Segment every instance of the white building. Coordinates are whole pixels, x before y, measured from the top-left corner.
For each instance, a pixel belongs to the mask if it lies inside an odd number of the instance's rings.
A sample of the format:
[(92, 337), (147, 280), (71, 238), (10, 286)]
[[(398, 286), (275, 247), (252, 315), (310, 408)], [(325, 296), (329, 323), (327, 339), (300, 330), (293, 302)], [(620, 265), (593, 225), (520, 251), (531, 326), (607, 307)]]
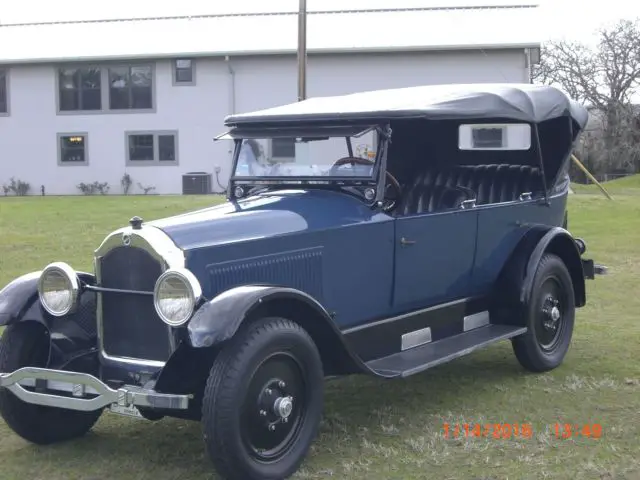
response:
[[(153, 193), (182, 194), (184, 173), (205, 172), (212, 174), (212, 191), (222, 191), (230, 174), (230, 142), (212, 142), (212, 138), (223, 131), (223, 118), (230, 113), (255, 110), (297, 100), (297, 14), (293, 12), (276, 14), (211, 15), (194, 17), (11, 25), (0, 25), (0, 185), (7, 184), (12, 177), (30, 183), (31, 193), (38, 195), (43, 185), (47, 194), (79, 194), (79, 183), (108, 182), (111, 193), (122, 193), (121, 178), (127, 172), (133, 179), (132, 193), (140, 193), (139, 185), (156, 187)], [(308, 38), (307, 96), (316, 96), (424, 84), (482, 82), (529, 82), (528, 60), (539, 53), (536, 6), (514, 6), (324, 12), (309, 12), (307, 26)], [(275, 145), (286, 156), (289, 145)]]

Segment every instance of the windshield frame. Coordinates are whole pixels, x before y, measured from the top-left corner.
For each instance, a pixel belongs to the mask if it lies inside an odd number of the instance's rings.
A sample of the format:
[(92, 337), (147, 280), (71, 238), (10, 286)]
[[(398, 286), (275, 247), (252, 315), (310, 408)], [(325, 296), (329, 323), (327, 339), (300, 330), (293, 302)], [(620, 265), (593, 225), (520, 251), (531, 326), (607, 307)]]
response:
[[(236, 196), (234, 191), (236, 186), (245, 185), (253, 187), (276, 188), (326, 188), (327, 186), (335, 188), (352, 187), (375, 187), (379, 192), (380, 174), (384, 169), (389, 131), (388, 125), (372, 122), (342, 125), (326, 124), (315, 126), (303, 126), (295, 125), (264, 127), (237, 127), (215, 138), (234, 140), (234, 147), (232, 163), (227, 192), (227, 197), (233, 200)], [(336, 138), (343, 137), (348, 151), (352, 153), (351, 139), (375, 131), (377, 145), (371, 176), (329, 176), (307, 175), (267, 176), (239, 176), (235, 175), (239, 160), (242, 141), (251, 138), (267, 139), (278, 138), (306, 137), (313, 138)]]

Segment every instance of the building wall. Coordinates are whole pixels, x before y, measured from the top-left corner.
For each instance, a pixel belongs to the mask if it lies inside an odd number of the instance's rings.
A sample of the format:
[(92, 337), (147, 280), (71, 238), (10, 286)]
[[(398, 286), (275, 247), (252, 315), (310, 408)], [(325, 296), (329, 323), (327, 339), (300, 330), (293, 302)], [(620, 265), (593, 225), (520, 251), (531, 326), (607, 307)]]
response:
[[(111, 187), (110, 193), (121, 193), (120, 180), (126, 171), (134, 180), (133, 193), (140, 193), (137, 183), (156, 187), (154, 193), (175, 194), (182, 192), (182, 173), (197, 171), (213, 172), (215, 192), (223, 189), (230, 173), (231, 146), (229, 141), (213, 142), (212, 138), (224, 130), (223, 119), (227, 114), (254, 110), (297, 101), (297, 69), (295, 56), (263, 57), (210, 58), (197, 59), (195, 69), (196, 81), (194, 86), (174, 86), (171, 61), (155, 61), (154, 87), (155, 91), (155, 112), (149, 113), (57, 114), (56, 70), (54, 65), (23, 65), (9, 68), (9, 116), (0, 116), (0, 184), (5, 184), (12, 177), (31, 183), (33, 194), (39, 194), (42, 184), (48, 194), (79, 194), (78, 183), (108, 182)], [(365, 90), (443, 83), (492, 82), (528, 82), (524, 52), (520, 50), (484, 51), (467, 51), (402, 54), (361, 54), (310, 56), (308, 62), (307, 96), (342, 94)], [(125, 131), (147, 131), (178, 130), (178, 164), (174, 166), (126, 166)], [(66, 133), (87, 133), (88, 165), (58, 166), (58, 135)], [(220, 168), (218, 184), (215, 178), (215, 167)]]

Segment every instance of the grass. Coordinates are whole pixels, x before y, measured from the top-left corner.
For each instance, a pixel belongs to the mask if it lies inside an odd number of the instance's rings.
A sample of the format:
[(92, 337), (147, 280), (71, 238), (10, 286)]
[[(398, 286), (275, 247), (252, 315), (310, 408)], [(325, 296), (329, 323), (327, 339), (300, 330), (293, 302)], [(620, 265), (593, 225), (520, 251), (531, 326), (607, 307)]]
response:
[[(350, 478), (371, 480), (440, 478), (445, 479), (639, 479), (640, 473), (640, 323), (636, 318), (640, 307), (640, 184), (627, 179), (609, 182), (616, 201), (608, 201), (592, 187), (570, 197), (569, 227), (573, 233), (588, 240), (588, 255), (610, 267), (610, 275), (588, 283), (588, 307), (579, 310), (573, 344), (562, 367), (540, 376), (523, 372), (506, 342), (405, 380), (389, 382), (363, 376), (327, 382), (325, 416), (318, 439), (296, 479)], [(43, 448), (27, 444), (0, 422), (0, 461), (3, 479), (77, 479), (120, 478), (165, 480), (181, 478), (216, 479), (204, 450), (198, 423), (168, 419), (151, 423), (105, 414), (91, 433), (78, 441)], [(134, 214), (150, 219), (211, 203), (211, 197), (147, 197), (0, 198), (0, 285), (25, 272), (42, 268), (48, 261), (65, 260), (79, 268), (90, 269), (92, 252), (107, 233), (125, 223)], [(531, 439), (443, 438), (443, 423), (532, 423), (534, 433)], [(557, 422), (602, 425), (602, 438), (556, 439), (549, 427)]]
[[(610, 195), (622, 195), (629, 196), (640, 195), (640, 174), (636, 174), (601, 183)], [(598, 188), (597, 185), (591, 183), (587, 184), (578, 184), (574, 183), (571, 185), (574, 192), (578, 194), (584, 193), (589, 194), (602, 194)]]

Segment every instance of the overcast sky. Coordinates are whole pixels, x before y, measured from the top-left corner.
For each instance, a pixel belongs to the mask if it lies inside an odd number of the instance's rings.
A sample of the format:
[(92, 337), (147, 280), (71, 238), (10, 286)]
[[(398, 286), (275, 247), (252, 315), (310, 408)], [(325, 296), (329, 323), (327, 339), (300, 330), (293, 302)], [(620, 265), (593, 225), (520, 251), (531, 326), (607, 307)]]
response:
[[(4, 5), (0, 11), (0, 22), (5, 23), (41, 21), (117, 18), (232, 12), (265, 11), (296, 11), (298, 6), (298, 0), (234, 0), (230, 2), (209, 0), (182, 0), (178, 1), (158, 0), (18, 0), (3, 0)], [(543, 21), (540, 26), (542, 39), (564, 36), (577, 40), (588, 41), (593, 38), (593, 32), (602, 24), (622, 18), (633, 18), (640, 17), (640, 2), (633, 0), (608, 0), (603, 2), (594, 0), (473, 0), (393, 0), (394, 7), (405, 6), (515, 4), (536, 3), (540, 5)], [(389, 6), (391, 0), (307, 0), (308, 10), (356, 8), (377, 8)]]

